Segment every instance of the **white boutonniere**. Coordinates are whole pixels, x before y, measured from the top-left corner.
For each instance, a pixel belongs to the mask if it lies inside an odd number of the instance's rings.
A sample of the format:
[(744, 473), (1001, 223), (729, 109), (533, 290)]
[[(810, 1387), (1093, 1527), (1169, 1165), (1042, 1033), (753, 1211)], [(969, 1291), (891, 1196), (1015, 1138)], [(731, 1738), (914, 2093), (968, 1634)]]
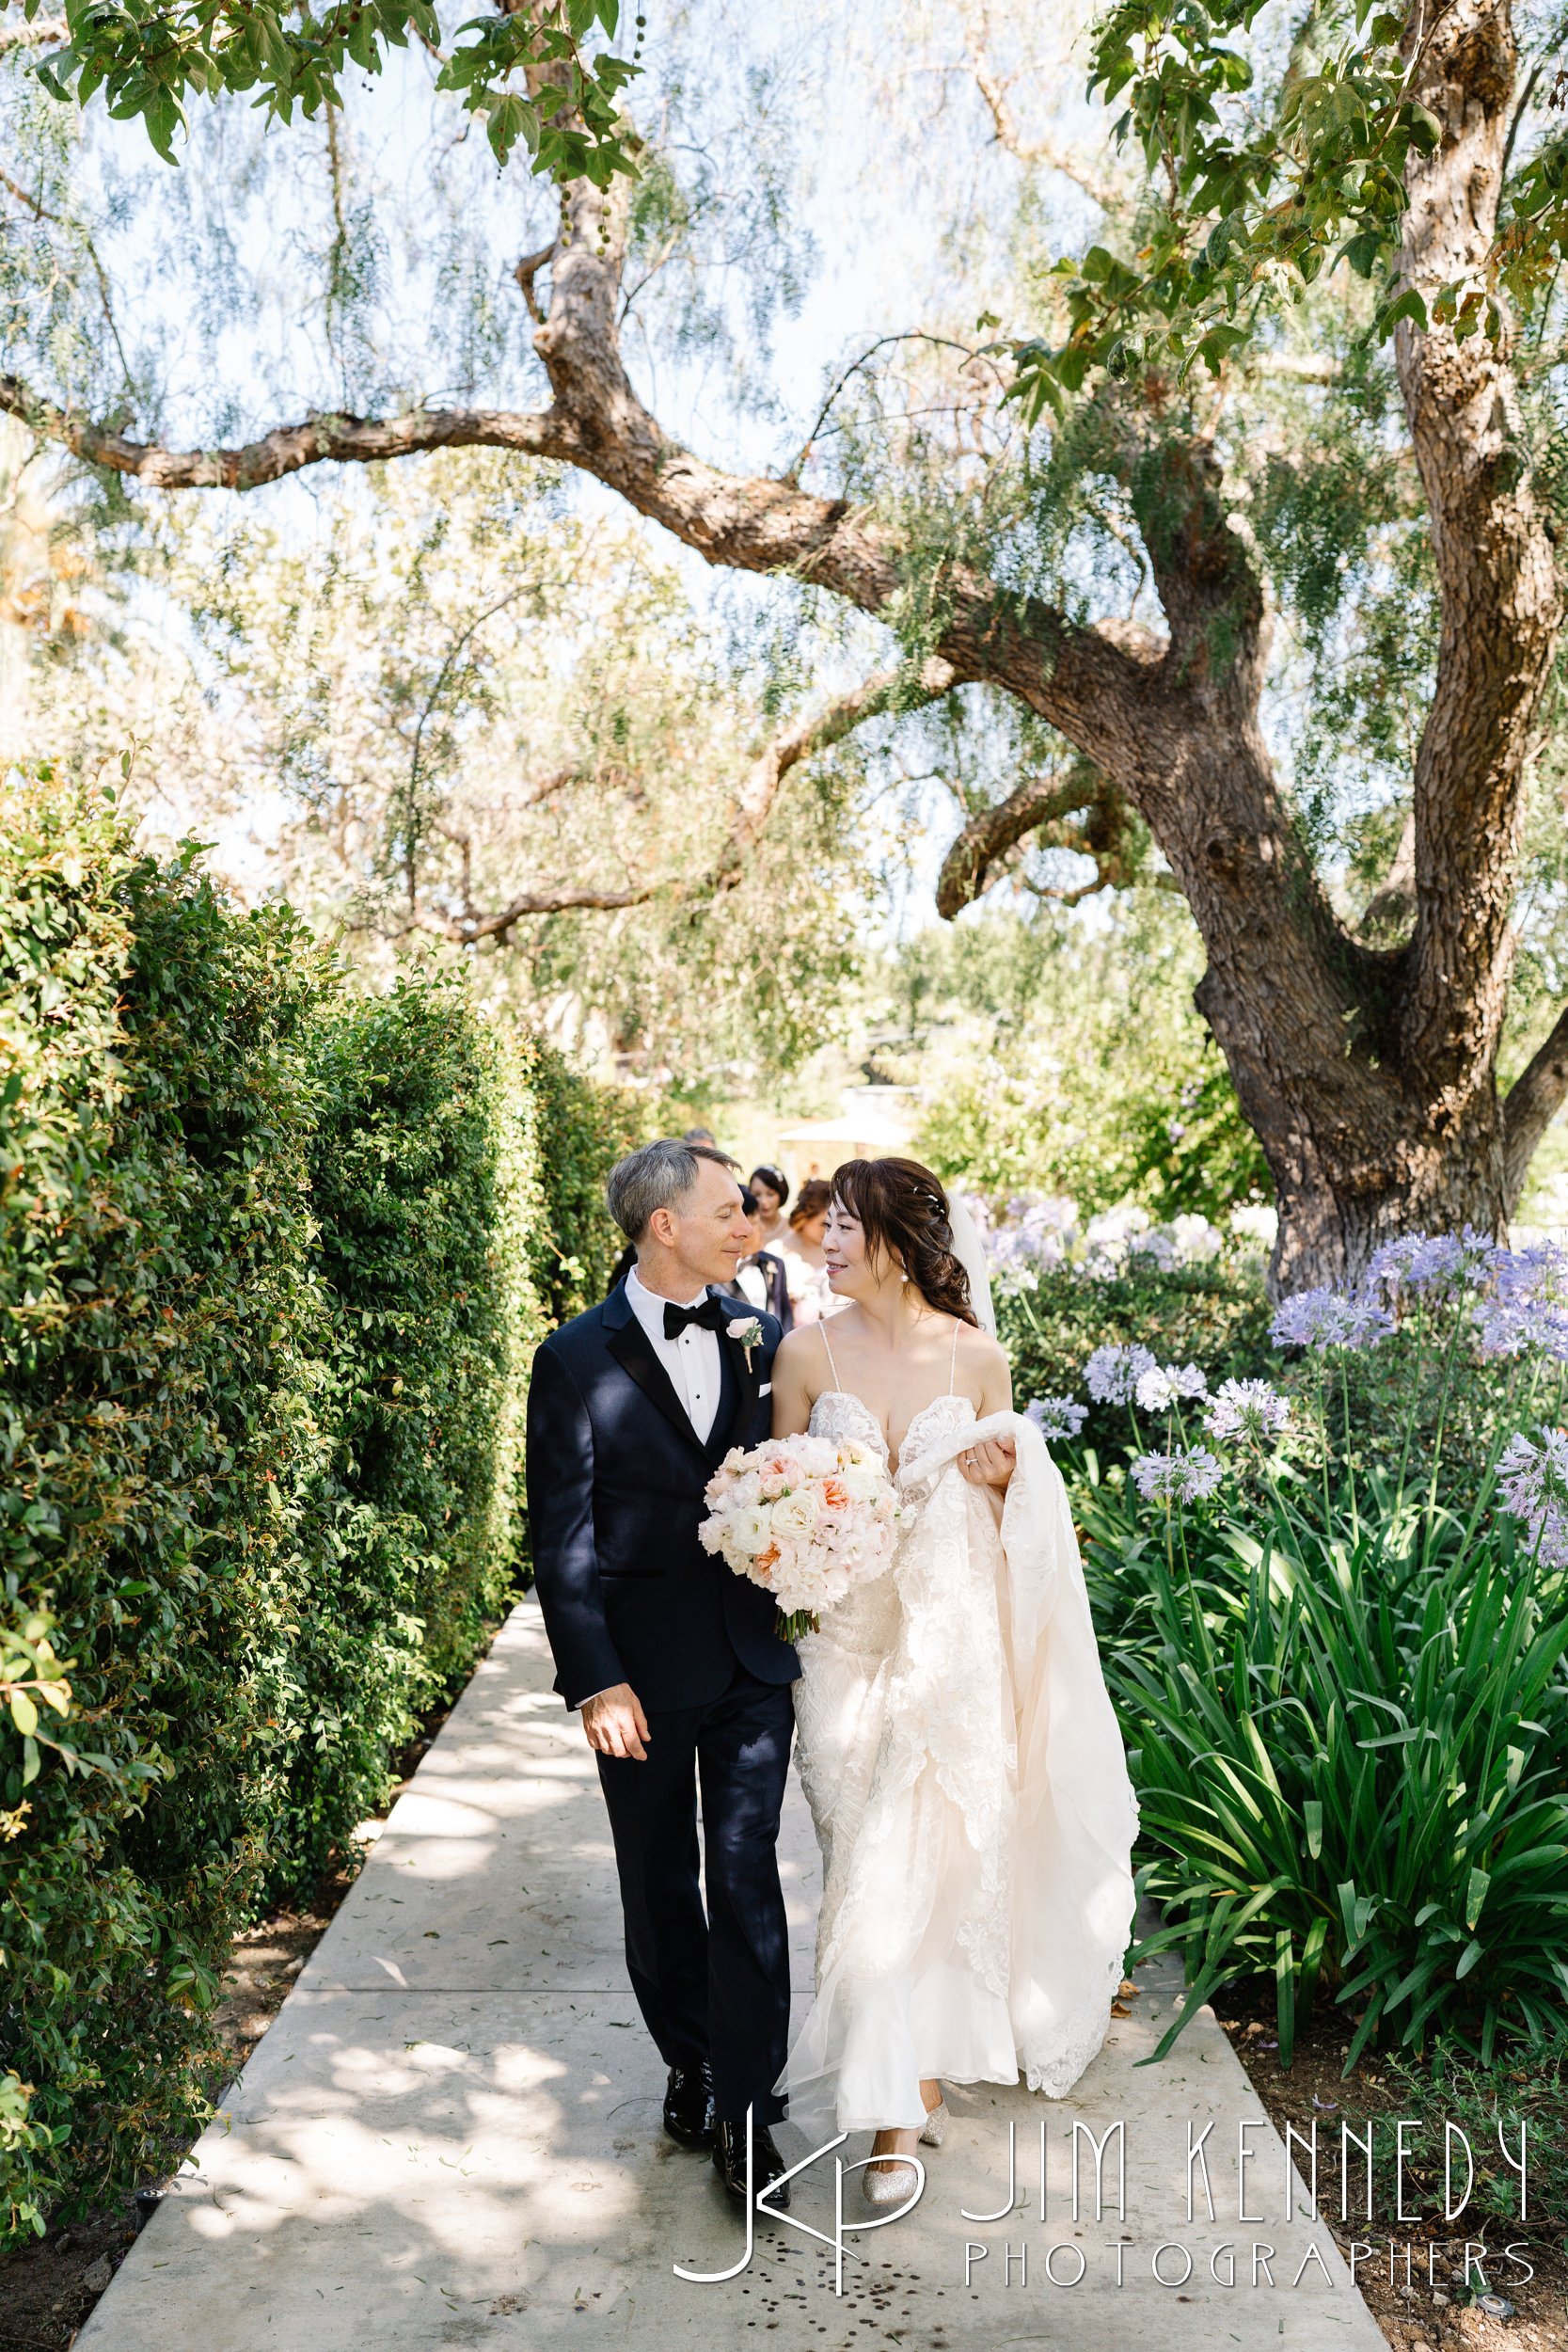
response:
[(761, 1325), (755, 1315), (742, 1320), (730, 1321), (727, 1327), (727, 1337), (741, 1346), (744, 1352), (748, 1373), (752, 1370), (752, 1352), (762, 1344), (763, 1335)]

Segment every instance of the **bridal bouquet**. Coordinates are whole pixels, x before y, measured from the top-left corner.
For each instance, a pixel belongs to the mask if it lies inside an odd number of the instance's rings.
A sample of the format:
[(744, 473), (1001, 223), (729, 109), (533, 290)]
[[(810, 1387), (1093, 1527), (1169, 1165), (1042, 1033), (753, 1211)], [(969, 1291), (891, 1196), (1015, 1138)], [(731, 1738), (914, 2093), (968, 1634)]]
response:
[(900, 1509), (884, 1466), (871, 1448), (849, 1438), (838, 1442), (804, 1435), (730, 1451), (705, 1488), (710, 1514), (699, 1530), (703, 1547), (771, 1594), (779, 1607), (778, 1633), (787, 1641), (817, 1628), (819, 1616), (888, 1568)]

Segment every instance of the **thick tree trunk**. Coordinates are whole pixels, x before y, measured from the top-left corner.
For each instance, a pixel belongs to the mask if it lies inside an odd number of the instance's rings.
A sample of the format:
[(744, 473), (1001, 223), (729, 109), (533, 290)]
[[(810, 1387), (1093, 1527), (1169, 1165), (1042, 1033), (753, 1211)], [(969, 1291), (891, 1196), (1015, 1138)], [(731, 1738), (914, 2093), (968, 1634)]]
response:
[(1280, 1225), (1270, 1270), (1271, 1289), (1279, 1295), (1308, 1286), (1354, 1287), (1375, 1248), (1404, 1232), (1459, 1232), (1468, 1225), (1491, 1235), (1505, 1231), (1510, 1206), (1505, 1188), (1502, 1124), (1494, 1092), (1477, 1092), (1474, 1125), (1458, 1134), (1446, 1127), (1447, 1074), (1399, 1071), (1369, 1051), (1351, 1019), (1338, 1055), (1324, 1057), (1320, 1036), (1283, 1009), (1283, 1025), (1259, 1023), (1254, 993), (1223, 966), (1212, 962), (1196, 996), (1227, 1057), (1243, 1111), (1260, 1136), (1276, 1187)]
[[(1227, 1060), (1243, 1114), (1260, 1140), (1275, 1184), (1281, 1219), (1270, 1286), (1280, 1294), (1310, 1285), (1354, 1286), (1375, 1247), (1404, 1230), (1502, 1230), (1507, 1221), (1502, 1117), (1492, 1084), (1474, 1089), (1465, 1128), (1449, 1120), (1452, 1065), (1446, 1057), (1424, 1069), (1397, 1032), (1406, 952), (1377, 953), (1350, 937), (1322, 899), (1275, 783), (1266, 749), (1247, 709), (1227, 707), (1226, 680), (1217, 681), (1205, 712), (1192, 713), (1174, 743), (1154, 733), (1135, 747), (1144, 766), (1128, 787), (1151, 819), (1203, 934), (1209, 963), (1195, 998)], [(1244, 702), (1245, 677), (1232, 670), (1228, 684)]]

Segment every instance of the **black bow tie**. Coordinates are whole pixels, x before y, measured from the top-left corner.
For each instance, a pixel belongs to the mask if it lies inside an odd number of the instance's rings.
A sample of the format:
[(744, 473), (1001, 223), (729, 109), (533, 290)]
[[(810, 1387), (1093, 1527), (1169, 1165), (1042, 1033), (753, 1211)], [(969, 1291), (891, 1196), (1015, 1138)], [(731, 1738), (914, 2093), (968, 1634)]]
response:
[(688, 1326), (698, 1325), (719, 1333), (725, 1329), (729, 1319), (720, 1299), (710, 1295), (695, 1305), (682, 1306), (667, 1301), (664, 1307), (663, 1330), (667, 1340), (677, 1339)]

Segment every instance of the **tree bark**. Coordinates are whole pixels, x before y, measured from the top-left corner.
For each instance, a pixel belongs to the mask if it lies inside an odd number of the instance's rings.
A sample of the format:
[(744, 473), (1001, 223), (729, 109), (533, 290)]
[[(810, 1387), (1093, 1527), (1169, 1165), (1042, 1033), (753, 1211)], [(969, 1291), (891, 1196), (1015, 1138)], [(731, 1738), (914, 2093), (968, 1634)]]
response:
[(1531, 1160), (1546, 1128), (1568, 1097), (1568, 1011), (1567, 1008), (1559, 1015), (1553, 1028), (1510, 1089), (1504, 1104), (1504, 1215), (1511, 1218), (1516, 1212)]
[[(1396, 358), (1407, 421), (1430, 515), (1442, 614), (1434, 691), (1417, 756), (1413, 798), (1415, 921), (1386, 1041), (1423, 1100), (1432, 1155), (1454, 1166), (1453, 1196), (1480, 1226), (1496, 1230), (1518, 1197), (1507, 1181), (1504, 1117), (1494, 1076), (1515, 947), (1512, 914), (1530, 734), (1562, 624), (1562, 597), (1554, 553), (1527, 461), (1507, 322), (1498, 341), (1434, 322), (1424, 334), (1406, 319), (1396, 331)], [(1411, 157), (1401, 280), (1420, 293), (1430, 313), (1445, 287), (1481, 294), (1497, 221), (1515, 94), (1517, 54), (1507, 0), (1449, 0), (1440, 11), (1412, 11), (1405, 45), (1415, 63), (1414, 91), (1443, 127), (1433, 154)]]

